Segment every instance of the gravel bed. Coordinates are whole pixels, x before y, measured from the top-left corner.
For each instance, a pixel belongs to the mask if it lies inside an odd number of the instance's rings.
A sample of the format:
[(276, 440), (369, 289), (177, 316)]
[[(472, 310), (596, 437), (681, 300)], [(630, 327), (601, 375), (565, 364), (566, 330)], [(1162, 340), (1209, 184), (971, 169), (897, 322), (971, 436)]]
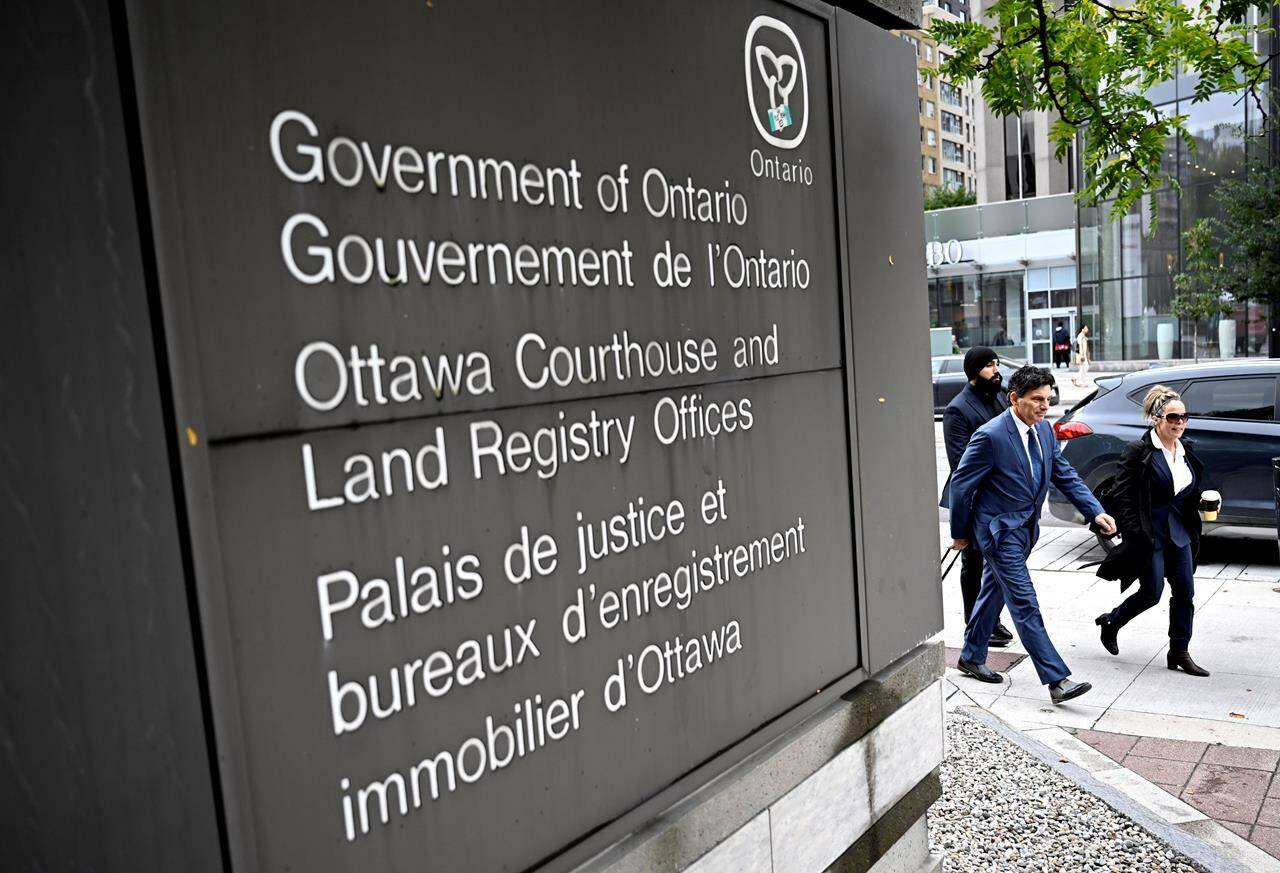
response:
[(958, 713), (946, 715), (947, 755), (941, 769), (943, 796), (929, 809), (928, 824), (932, 852), (943, 854), (946, 871), (1071, 871), (1075, 873), (1150, 871), (1197, 873), (1202, 868), (1168, 847), (1128, 819), (979, 722)]

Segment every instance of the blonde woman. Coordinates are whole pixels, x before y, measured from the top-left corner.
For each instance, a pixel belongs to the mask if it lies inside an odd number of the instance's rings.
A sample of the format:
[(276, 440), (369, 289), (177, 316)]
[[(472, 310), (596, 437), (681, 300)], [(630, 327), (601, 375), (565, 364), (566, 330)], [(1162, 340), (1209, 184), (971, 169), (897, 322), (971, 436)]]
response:
[(1089, 341), (1090, 329), (1088, 325), (1083, 325), (1075, 338), (1076, 352), (1076, 360), (1079, 367), (1077, 375), (1073, 379), (1073, 384), (1082, 387), (1086, 385), (1090, 358)]
[(1122, 593), (1136, 578), (1140, 587), (1111, 612), (1097, 617), (1102, 645), (1113, 655), (1119, 654), (1118, 633), (1131, 619), (1159, 603), (1166, 578), (1171, 589), (1167, 666), (1171, 671), (1180, 669), (1193, 676), (1208, 676), (1209, 672), (1198, 666), (1189, 655), (1194, 609), (1193, 573), (1201, 535), (1201, 522), (1198, 509), (1204, 467), (1182, 438), (1188, 423), (1186, 408), (1176, 391), (1159, 384), (1148, 391), (1142, 409), (1153, 425), (1141, 438), (1129, 444), (1122, 455), (1113, 493), (1116, 522), (1124, 540), (1122, 546), (1109, 554), (1097, 571), (1101, 578), (1120, 581)]

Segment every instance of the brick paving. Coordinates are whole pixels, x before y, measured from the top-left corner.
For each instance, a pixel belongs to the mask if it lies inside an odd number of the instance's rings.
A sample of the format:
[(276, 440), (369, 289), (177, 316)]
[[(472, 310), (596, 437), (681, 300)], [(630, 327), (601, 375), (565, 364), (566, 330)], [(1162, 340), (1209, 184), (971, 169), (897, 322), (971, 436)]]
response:
[(1185, 802), (1280, 860), (1280, 751), (1127, 735), (1089, 730), (1078, 730), (1077, 738)]
[[(986, 664), (991, 670), (998, 672), (1005, 672), (1011, 669), (1028, 656), (1020, 652), (1008, 652), (993, 648), (988, 653)], [(957, 661), (962, 650), (958, 648), (947, 647), (944, 651), (948, 667), (957, 668)]]

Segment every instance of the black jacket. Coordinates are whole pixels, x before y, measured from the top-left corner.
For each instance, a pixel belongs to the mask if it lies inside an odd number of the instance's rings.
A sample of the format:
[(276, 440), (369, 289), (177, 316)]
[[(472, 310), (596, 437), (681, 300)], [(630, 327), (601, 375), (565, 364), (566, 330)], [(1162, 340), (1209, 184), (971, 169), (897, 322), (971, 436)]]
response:
[(1097, 573), (1100, 578), (1120, 581), (1122, 591), (1140, 576), (1150, 562), (1156, 534), (1152, 516), (1175, 511), (1190, 541), (1193, 568), (1198, 554), (1202, 525), (1198, 510), (1200, 490), (1204, 487), (1204, 466), (1194, 454), (1190, 440), (1182, 440), (1187, 462), (1194, 476), (1191, 486), (1177, 498), (1173, 498), (1171, 486), (1163, 459), (1157, 460), (1158, 451), (1147, 430), (1141, 438), (1127, 445), (1121, 457), (1118, 473), (1111, 486), (1100, 495), (1103, 506), (1115, 517), (1123, 542), (1100, 563)]
[[(983, 397), (970, 383), (966, 383), (959, 394), (947, 405), (943, 417), (943, 437), (950, 470), (955, 470), (975, 430), (1008, 408), (1007, 394), (1003, 390), (998, 391), (992, 404), (984, 401)], [(950, 473), (940, 498), (940, 506), (949, 507)]]

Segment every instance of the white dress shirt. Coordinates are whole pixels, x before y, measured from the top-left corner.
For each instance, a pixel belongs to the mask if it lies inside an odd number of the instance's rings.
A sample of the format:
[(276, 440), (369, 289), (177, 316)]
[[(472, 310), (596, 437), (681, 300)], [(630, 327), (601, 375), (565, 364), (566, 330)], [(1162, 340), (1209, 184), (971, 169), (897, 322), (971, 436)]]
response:
[(1194, 477), (1186, 461), (1185, 450), (1180, 439), (1176, 441), (1173, 452), (1167, 449), (1153, 427), (1150, 433), (1150, 439), (1154, 446), (1162, 451), (1166, 462), (1172, 473), (1175, 496), (1191, 485)]
[[(1019, 432), (1028, 463), (1028, 469), (1029, 475), (1034, 470), (1032, 462), (1029, 445), (1028, 434), (1034, 434), (1033, 426), (1025, 423), (1016, 415), (1011, 407), (1008, 412)], [(1044, 463), (1043, 450), (1041, 451), (1042, 461), (1042, 465)], [(1031, 438), (1039, 438), (1034, 436)]]

